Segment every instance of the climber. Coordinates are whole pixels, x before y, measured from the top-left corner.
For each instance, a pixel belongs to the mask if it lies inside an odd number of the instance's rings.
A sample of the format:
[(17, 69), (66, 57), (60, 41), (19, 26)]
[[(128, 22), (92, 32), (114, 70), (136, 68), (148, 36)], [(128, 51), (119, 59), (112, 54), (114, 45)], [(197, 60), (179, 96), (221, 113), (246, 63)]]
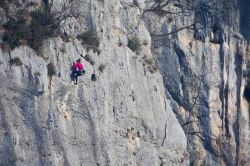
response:
[(81, 59), (79, 59), (75, 62), (77, 63), (73, 63), (72, 70), (72, 74), (74, 78), (75, 84), (76, 86), (78, 83), (78, 78), (76, 77), (81, 76), (84, 74), (85, 74), (84, 66), (81, 62)]

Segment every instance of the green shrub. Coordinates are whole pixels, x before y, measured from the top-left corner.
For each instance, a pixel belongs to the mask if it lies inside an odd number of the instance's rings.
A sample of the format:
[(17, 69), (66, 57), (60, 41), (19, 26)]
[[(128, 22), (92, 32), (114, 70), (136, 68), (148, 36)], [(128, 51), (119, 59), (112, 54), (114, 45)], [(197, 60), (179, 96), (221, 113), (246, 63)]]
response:
[(159, 67), (157, 63), (154, 58), (144, 58), (144, 63), (148, 65), (147, 66), (148, 70), (152, 73), (155, 73), (158, 69), (159, 71)]
[(56, 74), (56, 69), (54, 64), (50, 62), (47, 66), (48, 74), (48, 75), (50, 78), (54, 75)]
[(35, 11), (34, 11), (31, 13), (32, 19), (30, 27), (31, 36), (29, 42), (28, 41), (29, 46), (35, 50), (38, 50), (41, 45), (43, 40), (46, 39), (57, 36), (56, 35), (56, 33), (59, 27), (60, 26), (56, 24), (57, 22), (54, 15), (44, 9), (39, 9)]
[(99, 65), (98, 69), (102, 74), (104, 70), (105, 70), (106, 66), (105, 64), (100, 64), (100, 67)]
[(148, 58), (150, 59), (145, 59), (145, 63), (149, 65), (153, 65), (155, 62), (154, 58)]
[(86, 54), (84, 58), (84, 59), (92, 65), (96, 64), (95, 63), (91, 56), (88, 54)]
[(15, 57), (17, 58), (14, 58), (9, 61), (10, 65), (22, 66), (21, 65), (23, 64), (20, 59), (21, 58)]
[(37, 71), (33, 73), (35, 74), (33, 75), (39, 76), (37, 77), (41, 76), (41, 73), (39, 71)]
[[(43, 40), (46, 39), (56, 36), (57, 33), (56, 33), (59, 29), (58, 21), (56, 20), (55, 15), (48, 11), (43, 8), (41, 8), (30, 13), (27, 11), (23, 11), (17, 13), (20, 15), (16, 18), (10, 18), (8, 22), (4, 25), (2, 26), (5, 28), (5, 32), (3, 36), (3, 42), (8, 44), (12, 50), (13, 49), (19, 46), (24, 43), (26, 43), (37, 52), (42, 45)], [(31, 15), (31, 21), (28, 21), (26, 18)]]
[(66, 53), (67, 52), (65, 43), (63, 43), (60, 49), (60, 50), (62, 53)]
[(133, 52), (137, 52), (138, 53), (141, 49), (141, 44), (138, 38), (134, 37), (130, 39), (128, 39), (128, 45), (127, 45)]
[[(42, 3), (42, 7), (35, 2), (19, 3), (20, 0), (0, 0), (0, 7), (4, 9), (9, 20), (4, 27), (3, 43), (6, 43), (13, 49), (25, 43), (26, 44), (37, 52), (42, 48), (44, 39), (52, 38), (58, 36), (60, 31), (60, 24), (68, 18), (71, 17), (78, 17), (80, 16), (73, 12), (75, 11), (75, 7), (79, 4), (79, 0), (65, 0), (62, 7), (59, 11), (53, 12), (52, 11), (53, 2), (47, 0)], [(99, 41), (97, 37), (96, 32), (93, 38), (89, 38), (88, 34), (92, 31), (88, 31), (88, 32), (84, 34), (84, 41), (95, 50), (98, 51)], [(69, 37), (64, 34), (63, 39), (69, 41)], [(21, 7), (17, 7), (20, 3)], [(31, 13), (30, 10), (34, 10)]]
[(66, 33), (62, 33), (61, 36), (62, 40), (67, 43), (71, 41), (70, 36), (69, 37)]
[(157, 65), (151, 65), (153, 66), (148, 66), (148, 70), (152, 73), (156, 73), (154, 72), (158, 71), (158, 69), (159, 69)]
[(77, 36), (78, 39), (82, 41), (83, 44), (87, 46), (87, 49), (91, 49), (95, 52), (99, 52), (99, 48), (98, 50), (100, 44), (100, 40), (97, 35), (97, 32), (94, 30), (89, 30), (85, 32), (84, 33)]
[(123, 45), (121, 41), (119, 41), (118, 44), (119, 47), (123, 47), (121, 46)]
[(28, 39), (30, 34), (29, 30), (29, 26), (27, 20), (23, 17), (21, 16), (16, 19), (12, 18), (4, 25), (3, 26), (6, 30), (3, 36), (3, 42), (9, 44), (10, 48), (13, 49), (21, 45), (22, 41), (24, 41)]

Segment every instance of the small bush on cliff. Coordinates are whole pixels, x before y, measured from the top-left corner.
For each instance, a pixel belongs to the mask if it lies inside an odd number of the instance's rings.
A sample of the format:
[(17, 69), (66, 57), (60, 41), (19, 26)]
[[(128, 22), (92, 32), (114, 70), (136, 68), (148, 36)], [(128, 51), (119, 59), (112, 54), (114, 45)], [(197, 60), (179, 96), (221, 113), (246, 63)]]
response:
[(35, 3), (31, 2), (27, 4), (22, 8), (14, 8), (13, 10), (9, 10), (10, 6), (8, 2), (13, 2), (18, 0), (0, 0), (0, 7), (4, 7), (8, 21), (5, 26), (4, 24), (5, 33), (3, 37), (3, 42), (8, 44), (12, 49), (21, 45), (22, 44), (27, 44), (36, 51), (38, 51), (42, 45), (43, 40), (46, 39), (55, 37), (60, 34), (60, 27), (61, 23), (70, 17), (76, 18), (81, 16), (76, 9), (79, 6), (80, 2), (79, 0), (65, 0), (61, 2), (61, 8), (55, 11), (52, 10), (53, 6), (53, 1), (44, 1), (43, 5), (40, 7)]
[(88, 54), (86, 54), (84, 58), (84, 59), (92, 65), (96, 64), (95, 63), (92, 57)]
[(21, 66), (23, 64), (20, 59), (21, 58), (15, 57), (17, 58), (14, 58), (9, 61), (10, 62), (10, 66), (11, 65)]
[(154, 73), (159, 70), (159, 67), (155, 59), (153, 58), (145, 58), (147, 57), (143, 58), (144, 62), (144, 65), (147, 65), (148, 70), (152, 73)]
[(47, 11), (44, 9), (39, 9), (35, 11), (34, 11), (31, 13), (32, 19), (30, 27), (30, 32), (31, 34), (29, 42), (29, 46), (35, 50), (38, 50), (41, 45), (43, 40), (46, 39), (57, 36), (56, 35), (57, 30), (58, 32), (59, 26), (57, 23), (55, 16), (51, 13)]
[(89, 30), (77, 36), (78, 39), (82, 41), (82, 45), (83, 44), (87, 46), (87, 49), (91, 49), (95, 52), (99, 53), (100, 52), (99, 50), (100, 40), (98, 36), (97, 37), (97, 32), (94, 30)]
[(21, 16), (17, 18), (18, 19), (12, 18), (4, 25), (3, 26), (6, 30), (3, 36), (3, 42), (9, 45), (11, 49), (13, 49), (21, 45), (23, 41), (26, 41), (29, 37), (30, 33), (29, 30), (29, 26), (27, 20), (23, 17)]
[[(28, 12), (20, 12), (19, 14), (21, 15), (16, 18), (12, 17), (11, 17), (7, 23), (3, 26), (5, 28), (5, 32), (3, 36), (3, 42), (6, 43), (13, 49), (19, 46), (24, 43), (26, 43), (32, 48), (37, 51), (42, 44), (42, 40), (49, 38), (54, 37), (59, 28), (55, 16), (43, 8), (39, 9), (38, 9), (28, 14), (26, 13)], [(30, 14), (31, 18), (31, 22), (25, 17)]]
[(141, 49), (141, 44), (138, 38), (137, 37), (133, 37), (133, 38), (128, 39), (128, 45), (127, 45), (133, 52), (137, 52), (138, 53)]
[(52, 78), (52, 76), (56, 74), (56, 70), (55, 66), (51, 61), (47, 66), (48, 73), (48, 77), (51, 78)]
[(100, 64), (100, 67), (99, 65), (98, 69), (102, 74), (104, 70), (105, 70), (106, 66), (105, 64)]

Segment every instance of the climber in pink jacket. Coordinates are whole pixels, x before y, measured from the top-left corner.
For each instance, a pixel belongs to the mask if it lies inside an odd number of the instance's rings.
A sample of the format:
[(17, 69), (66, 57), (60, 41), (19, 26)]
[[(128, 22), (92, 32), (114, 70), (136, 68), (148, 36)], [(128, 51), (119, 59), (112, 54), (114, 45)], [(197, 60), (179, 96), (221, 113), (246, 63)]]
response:
[(81, 62), (81, 59), (78, 59), (75, 64), (75, 66), (74, 66), (77, 71), (84, 71), (84, 66)]
[(85, 73), (84, 66), (81, 62), (81, 59), (79, 59), (75, 62), (77, 63), (73, 63), (73, 73), (75, 80), (75, 84), (79, 83), (78, 82), (78, 78), (76, 77), (81, 76)]

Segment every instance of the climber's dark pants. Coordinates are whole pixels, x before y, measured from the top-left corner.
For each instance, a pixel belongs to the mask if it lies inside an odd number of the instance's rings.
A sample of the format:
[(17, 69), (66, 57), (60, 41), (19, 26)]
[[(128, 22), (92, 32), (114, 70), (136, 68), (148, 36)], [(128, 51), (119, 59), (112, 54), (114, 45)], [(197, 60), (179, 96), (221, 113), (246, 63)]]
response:
[(78, 76), (81, 76), (85, 73), (82, 71), (74, 71), (73, 76), (74, 74), (75, 81), (77, 84), (78, 80)]

